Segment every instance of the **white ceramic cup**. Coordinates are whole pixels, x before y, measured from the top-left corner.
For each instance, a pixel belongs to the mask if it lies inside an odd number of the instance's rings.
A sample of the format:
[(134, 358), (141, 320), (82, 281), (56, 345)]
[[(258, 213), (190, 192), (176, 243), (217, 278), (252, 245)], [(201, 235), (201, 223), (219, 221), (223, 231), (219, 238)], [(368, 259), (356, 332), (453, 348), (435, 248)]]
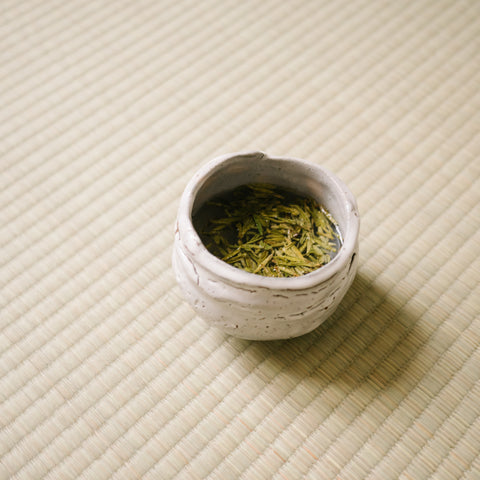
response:
[[(269, 340), (290, 338), (302, 335), (315, 329), (333, 313), (353, 281), (358, 266), (358, 241), (360, 220), (355, 198), (345, 184), (334, 175), (316, 164), (293, 158), (268, 157), (264, 152), (230, 153), (210, 161), (195, 174), (186, 187), (180, 201), (175, 230), (175, 239), (173, 253), (173, 265), (177, 281), (186, 299), (200, 316), (214, 326), (236, 337), (255, 340)], [(343, 244), (333, 259), (322, 267), (306, 275), (286, 278), (268, 277), (250, 273), (232, 266), (211, 254), (203, 244), (193, 225), (192, 217), (204, 203), (215, 196), (247, 183), (270, 183), (290, 189), (299, 194), (312, 197), (327, 209), (336, 220), (343, 238)]]

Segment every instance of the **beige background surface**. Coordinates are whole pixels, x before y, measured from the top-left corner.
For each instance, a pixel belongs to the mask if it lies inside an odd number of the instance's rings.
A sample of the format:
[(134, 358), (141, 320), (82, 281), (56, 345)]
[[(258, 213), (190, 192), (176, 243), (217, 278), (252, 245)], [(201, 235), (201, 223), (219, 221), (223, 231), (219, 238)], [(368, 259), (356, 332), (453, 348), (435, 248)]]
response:
[[(480, 1), (461, 1), (184, 1), (0, 0), (0, 479), (29, 479), (206, 479), (480, 479)], [(210, 328), (183, 301), (174, 280), (170, 260), (176, 207), (185, 184), (199, 166), (218, 154), (245, 149), (298, 157), (329, 167), (347, 183), (357, 197), (362, 216), (360, 267), (356, 280), (337, 312), (315, 332), (291, 341), (260, 343), (237, 340)]]

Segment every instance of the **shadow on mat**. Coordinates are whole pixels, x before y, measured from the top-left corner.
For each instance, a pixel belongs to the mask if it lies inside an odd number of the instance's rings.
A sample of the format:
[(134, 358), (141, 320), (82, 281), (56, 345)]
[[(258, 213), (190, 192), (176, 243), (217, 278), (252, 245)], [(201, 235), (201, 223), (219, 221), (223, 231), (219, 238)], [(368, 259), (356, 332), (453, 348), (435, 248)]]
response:
[(421, 312), (415, 312), (407, 303), (407, 299), (387, 292), (371, 282), (359, 272), (352, 286), (335, 313), (314, 331), (301, 337), (281, 341), (257, 342), (235, 339), (231, 337), (229, 341), (243, 351), (243, 356), (250, 368), (256, 364), (255, 373), (267, 382), (279, 374), (294, 383), (305, 382), (314, 384), (317, 389), (333, 383), (351, 389), (360, 388), (364, 385), (376, 389), (382, 389), (393, 383), (408, 365), (409, 374), (416, 378), (421, 374), (421, 368), (412, 361), (418, 349), (427, 339), (429, 333), (416, 324)]

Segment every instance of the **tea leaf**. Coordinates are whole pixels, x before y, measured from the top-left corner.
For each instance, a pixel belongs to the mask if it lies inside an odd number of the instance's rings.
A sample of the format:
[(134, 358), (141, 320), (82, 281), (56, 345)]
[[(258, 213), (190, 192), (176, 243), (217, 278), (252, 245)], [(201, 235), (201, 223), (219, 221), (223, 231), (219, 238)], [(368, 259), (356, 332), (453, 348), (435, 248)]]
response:
[(215, 198), (208, 202), (205, 208), (214, 207), (208, 221), (197, 230), (209, 251), (227, 263), (255, 274), (278, 277), (285, 276), (297, 276), (309, 273), (329, 262), (341, 244), (341, 237), (336, 223), (330, 213), (312, 199), (303, 197), (270, 184), (248, 184), (237, 188), (225, 195)]

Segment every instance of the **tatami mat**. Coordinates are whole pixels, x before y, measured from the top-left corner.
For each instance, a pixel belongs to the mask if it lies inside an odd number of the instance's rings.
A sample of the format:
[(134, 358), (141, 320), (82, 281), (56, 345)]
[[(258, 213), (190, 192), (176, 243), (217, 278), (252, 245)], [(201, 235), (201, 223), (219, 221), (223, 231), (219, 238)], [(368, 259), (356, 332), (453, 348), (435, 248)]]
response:
[[(119, 1), (1, 0), (0, 13), (0, 479), (353, 479), (480, 479), (480, 1), (349, 1)], [(180, 194), (197, 168), (220, 153), (262, 149), (270, 154), (300, 157), (325, 166), (343, 178), (357, 197), (362, 218), (359, 273), (338, 311), (314, 332), (294, 340), (262, 343), (235, 339), (207, 326), (182, 299), (171, 269), (173, 225)]]

